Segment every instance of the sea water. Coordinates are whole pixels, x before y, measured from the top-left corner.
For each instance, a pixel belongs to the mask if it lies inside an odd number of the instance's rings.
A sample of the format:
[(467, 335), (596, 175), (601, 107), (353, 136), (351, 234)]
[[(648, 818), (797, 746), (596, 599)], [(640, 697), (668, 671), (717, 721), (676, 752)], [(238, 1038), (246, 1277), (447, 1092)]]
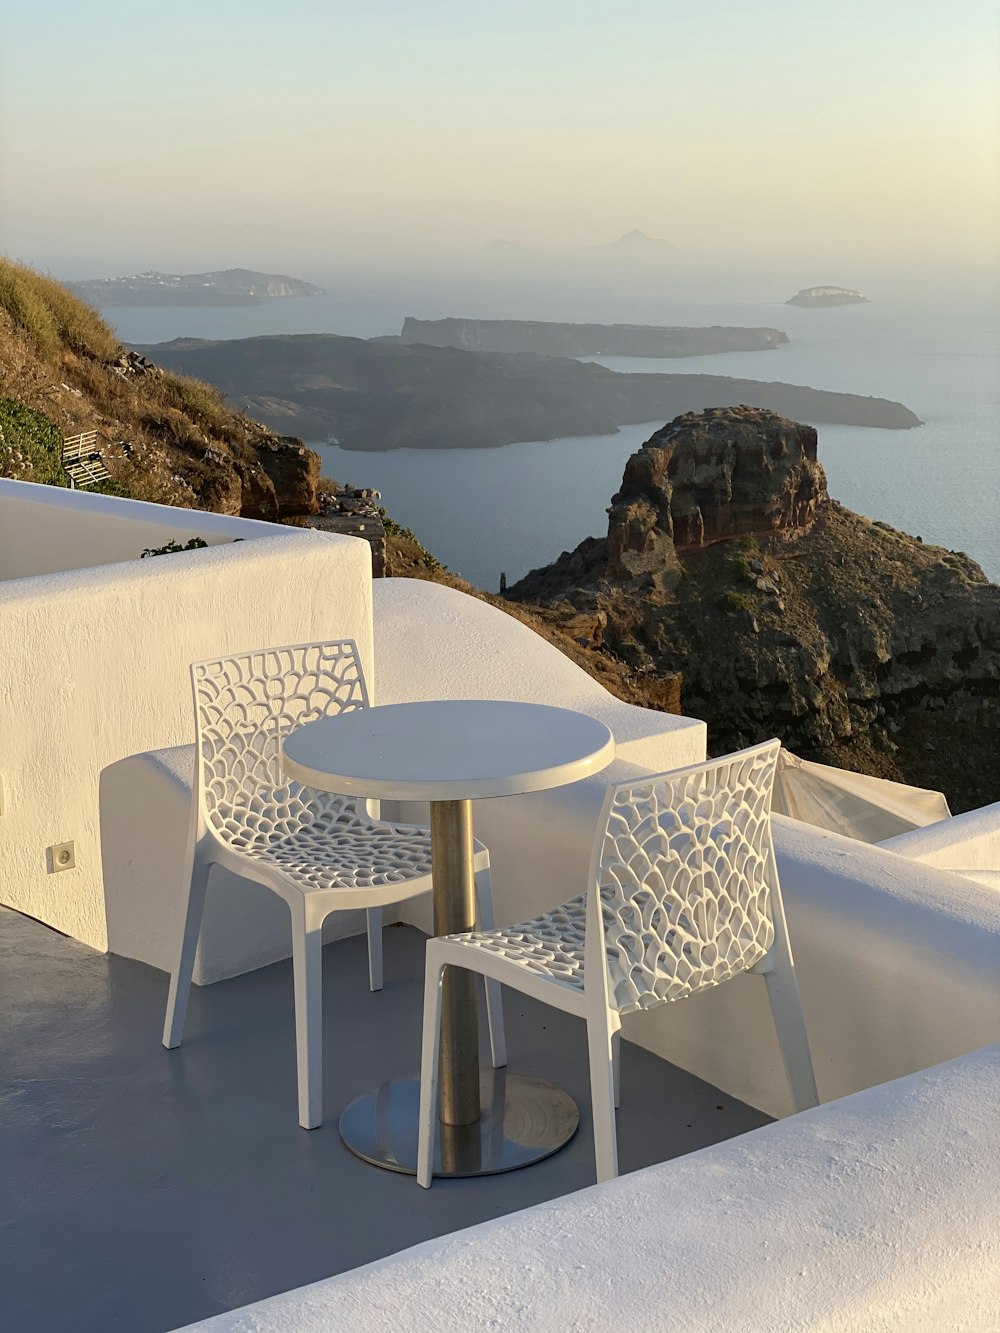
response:
[[(626, 373), (663, 372), (731, 375), (897, 399), (915, 412), (924, 424), (906, 432), (814, 422), (831, 494), (850, 508), (941, 546), (969, 553), (992, 579), (1000, 581), (1000, 318), (982, 304), (959, 311), (875, 300), (868, 304), (809, 311), (773, 303), (657, 305), (605, 315), (644, 323), (767, 325), (787, 331), (791, 342), (775, 350), (678, 359), (597, 358), (601, 364)], [(445, 564), (479, 586), (494, 590), (503, 571), (510, 583), (591, 535), (605, 534), (607, 505), (620, 483), (625, 460), (664, 422), (625, 426), (616, 435), (521, 443), (487, 450), (405, 450), (377, 453), (353, 452), (315, 442), (326, 474), (341, 482), (378, 488), (391, 515), (414, 532)], [(399, 331), (403, 313), (448, 313), (418, 304), (417, 292), (401, 296), (355, 293), (348, 302), (332, 297), (269, 302), (260, 307), (108, 311), (124, 339), (144, 343), (178, 336), (237, 337), (266, 333), (321, 331), (364, 336)], [(600, 320), (600, 311), (590, 309), (572, 317)]]

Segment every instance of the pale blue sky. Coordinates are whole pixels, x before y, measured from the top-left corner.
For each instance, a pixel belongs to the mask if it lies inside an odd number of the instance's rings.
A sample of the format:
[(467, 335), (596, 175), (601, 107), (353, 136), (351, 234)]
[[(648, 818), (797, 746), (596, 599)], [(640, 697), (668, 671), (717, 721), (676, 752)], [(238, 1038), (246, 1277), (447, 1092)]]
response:
[(960, 261), (986, 260), (1000, 230), (1000, 18), (995, 0), (839, 0), (781, 0), (756, 6), (733, 0), (610, 4), (608, 0), (513, 0), (503, 5), (454, 0), (262, 3), (258, 0), (178, 0), (140, 7), (96, 0), (0, 0), (0, 249), (46, 266), (98, 271), (114, 258), (165, 267), (230, 261), (277, 267), (327, 254), (408, 253), (480, 246), (494, 236), (539, 243), (592, 244), (635, 226), (700, 250), (768, 254), (838, 250), (915, 261), (943, 250)]

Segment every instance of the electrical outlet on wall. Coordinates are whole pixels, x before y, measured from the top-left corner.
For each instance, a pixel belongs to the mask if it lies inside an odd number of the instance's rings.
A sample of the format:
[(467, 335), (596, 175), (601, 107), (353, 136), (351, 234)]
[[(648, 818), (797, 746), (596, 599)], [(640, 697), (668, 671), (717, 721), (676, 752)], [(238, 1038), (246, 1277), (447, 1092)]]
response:
[(47, 850), (48, 873), (54, 873), (76, 867), (75, 844), (72, 840), (64, 843), (50, 846)]

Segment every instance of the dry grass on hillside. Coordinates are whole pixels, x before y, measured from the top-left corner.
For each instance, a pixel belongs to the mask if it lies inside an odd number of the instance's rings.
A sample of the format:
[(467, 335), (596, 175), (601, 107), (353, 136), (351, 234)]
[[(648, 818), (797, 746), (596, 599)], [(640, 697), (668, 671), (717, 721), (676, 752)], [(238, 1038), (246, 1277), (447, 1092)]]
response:
[(97, 360), (112, 360), (120, 350), (120, 342), (113, 330), (92, 308), (55, 280), (22, 264), (0, 258), (0, 307), (7, 312), (16, 328), (25, 332), (42, 356), (53, 357), (66, 350)]
[[(157, 370), (148, 373), (122, 362), (124, 349), (113, 330), (99, 314), (54, 279), (0, 257), (0, 394), (44, 413), (64, 435), (96, 430), (105, 462), (122, 491), (136, 498), (188, 507), (228, 509), (225, 496), (218, 492), (218, 467), (212, 465), (211, 454), (238, 458), (262, 429), (229, 406), (218, 391), (205, 383)], [(132, 448), (130, 458), (121, 447), (124, 441)]]

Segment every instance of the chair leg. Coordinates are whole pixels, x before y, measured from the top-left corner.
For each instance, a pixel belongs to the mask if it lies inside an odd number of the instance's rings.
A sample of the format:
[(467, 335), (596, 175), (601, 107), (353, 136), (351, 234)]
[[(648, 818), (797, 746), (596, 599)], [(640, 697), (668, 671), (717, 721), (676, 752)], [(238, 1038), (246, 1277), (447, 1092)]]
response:
[(189, 883), (177, 960), (171, 976), (162, 1042), (167, 1049), (174, 1049), (181, 1044), (205, 901), (210, 865), (195, 859)]
[(780, 963), (775, 969), (763, 974), (785, 1068), (796, 1110), (801, 1111), (817, 1106), (819, 1102), (807, 1032), (793, 965)]
[(620, 1087), (621, 1075), (620, 1059), (621, 1033), (619, 1028), (612, 1036), (611, 1043), (613, 1069), (614, 1091), (614, 1102), (615, 1108), (620, 1107), (621, 1097)]
[(607, 1016), (588, 1017), (587, 1023), (597, 1182), (613, 1179), (618, 1174), (613, 1057), (613, 1041)]
[(424, 1007), (422, 1039), (420, 1096), (418, 1123), (417, 1181), (420, 1186), (429, 1188), (432, 1180), (438, 1099), (440, 1028), (444, 967), (428, 956), (425, 969)]
[(371, 908), (366, 910), (369, 969), (370, 992), (380, 991), (383, 987), (382, 908)]
[(317, 1128), (322, 1124), (323, 1098), (322, 1023), (322, 922), (316, 923), (309, 920), (304, 903), (292, 906), (292, 932), (299, 1125), (305, 1129)]
[[(492, 1065), (496, 1069), (507, 1065), (507, 1060), (501, 986), (495, 979), (483, 977)], [(490, 871), (488, 867), (475, 874), (476, 922), (478, 930), (492, 930), (495, 926), (495, 921)]]

